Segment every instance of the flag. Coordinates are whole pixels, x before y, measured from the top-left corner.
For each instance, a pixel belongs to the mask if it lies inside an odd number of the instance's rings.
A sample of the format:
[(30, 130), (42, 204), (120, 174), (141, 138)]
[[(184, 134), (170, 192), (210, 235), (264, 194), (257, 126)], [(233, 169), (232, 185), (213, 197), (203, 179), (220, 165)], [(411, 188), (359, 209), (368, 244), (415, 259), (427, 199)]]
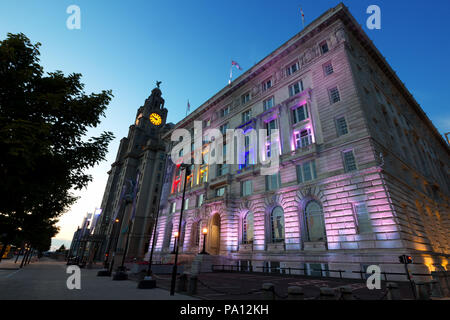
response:
[(305, 23), (304, 18), (304, 14), (302, 8), (300, 7), (301, 16), (302, 18), (302, 23), (304, 29), (304, 21)]
[(229, 85), (231, 85), (232, 77), (232, 71), (234, 65), (238, 70), (242, 70), (242, 69), (238, 63), (236, 61), (232, 60), (231, 62), (230, 75), (229, 81)]
[(186, 116), (190, 111), (190, 104), (188, 99), (187, 103), (187, 107)]
[(238, 63), (232, 60), (232, 67), (233, 65), (236, 66), (239, 70), (243, 70), (242, 69)]

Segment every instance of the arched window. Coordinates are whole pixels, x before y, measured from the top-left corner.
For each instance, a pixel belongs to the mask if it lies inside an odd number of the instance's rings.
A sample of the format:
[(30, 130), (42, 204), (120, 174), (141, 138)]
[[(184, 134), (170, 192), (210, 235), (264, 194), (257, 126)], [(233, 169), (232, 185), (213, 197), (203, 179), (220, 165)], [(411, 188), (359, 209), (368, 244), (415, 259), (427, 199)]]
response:
[(270, 218), (271, 224), (271, 235), (272, 243), (280, 242), (284, 241), (284, 213), (282, 208), (280, 207), (275, 207), (272, 211)]
[(242, 243), (244, 244), (248, 244), (253, 243), (253, 238), (254, 234), (253, 230), (254, 226), (254, 221), (253, 214), (252, 212), (248, 212), (244, 217), (242, 223)]
[(180, 245), (179, 245), (181, 250), (182, 250), (184, 242), (185, 236), (186, 221), (182, 221), (180, 236)]
[(164, 241), (163, 248), (169, 248), (172, 235), (172, 231), (173, 225), (172, 223), (168, 223), (166, 227), (166, 231)]
[(326, 241), (325, 225), (323, 211), (321, 205), (316, 201), (311, 201), (307, 203), (305, 210), (305, 216), (307, 232), (309, 241)]
[(200, 243), (200, 239), (201, 225), (201, 221), (202, 220), (198, 221), (196, 225), (194, 238), (195, 240), (195, 246), (197, 246), (198, 247)]

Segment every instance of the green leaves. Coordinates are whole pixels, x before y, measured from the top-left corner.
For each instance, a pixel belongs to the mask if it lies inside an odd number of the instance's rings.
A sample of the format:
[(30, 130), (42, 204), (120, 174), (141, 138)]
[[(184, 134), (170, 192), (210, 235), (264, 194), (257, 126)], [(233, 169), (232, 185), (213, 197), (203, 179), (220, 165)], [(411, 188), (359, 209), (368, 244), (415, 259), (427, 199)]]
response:
[[(105, 159), (108, 145), (114, 137), (111, 132), (103, 132), (97, 137), (86, 138), (88, 130), (97, 126), (113, 96), (111, 90), (87, 95), (84, 91), (84, 85), (81, 81), (81, 74), (75, 73), (65, 76), (62, 71), (51, 72), (45, 75), (39, 63), (39, 43), (33, 45), (24, 34), (8, 34), (7, 39), (0, 42), (0, 195), (1, 199), (0, 204), (0, 234), (8, 232), (8, 238), (20, 237), (27, 241), (42, 242), (34, 236), (38, 228), (45, 237), (53, 236), (56, 231), (54, 227), (56, 219), (76, 200), (70, 192), (71, 189), (80, 189), (86, 186), (93, 178), (84, 171)], [(11, 236), (19, 227), (22, 231)]]

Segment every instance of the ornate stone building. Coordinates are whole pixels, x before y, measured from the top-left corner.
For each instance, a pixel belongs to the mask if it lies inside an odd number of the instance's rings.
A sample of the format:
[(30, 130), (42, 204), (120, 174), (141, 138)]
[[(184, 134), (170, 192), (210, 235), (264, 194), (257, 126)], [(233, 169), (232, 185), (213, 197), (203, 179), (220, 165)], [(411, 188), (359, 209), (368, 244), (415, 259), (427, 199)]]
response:
[[(373, 264), (380, 265), (383, 271), (404, 272), (397, 256), (407, 253), (413, 257), (412, 271), (423, 272), (447, 267), (450, 250), (449, 221), (449, 147), (393, 70), (343, 4), (329, 10), (178, 123), (173, 129), (184, 128), (192, 132), (195, 121), (202, 121), (204, 128), (241, 128), (245, 131), (279, 128), (280, 168), (277, 174), (270, 176), (261, 175), (261, 164), (192, 165), (193, 170), (187, 179), (186, 201), (180, 236), (181, 261), (192, 262), (203, 247), (202, 227), (207, 227), (206, 250), (216, 263), (251, 265), (258, 271), (264, 266), (274, 268), (281, 267), (304, 268), (311, 274), (322, 267), (322, 274), (336, 275), (331, 270), (343, 269), (346, 277), (360, 277), (355, 271), (360, 271)], [(182, 198), (183, 170), (176, 168), (166, 181), (167, 203), (160, 211), (155, 250), (160, 260), (169, 261), (174, 247), (174, 233), (178, 228)], [(209, 146), (207, 141), (202, 147), (202, 153), (207, 156)], [(169, 142), (172, 130), (163, 137)]]
[(111, 167), (101, 206), (102, 211), (95, 234), (105, 237), (100, 248), (96, 248), (96, 258), (101, 260), (107, 254), (110, 261), (114, 255), (120, 264), (127, 243), (126, 239), (129, 232), (129, 241), (126, 260), (135, 259), (141, 260), (144, 256), (149, 244), (149, 239), (158, 207), (163, 181), (166, 158), (166, 147), (161, 138), (173, 125), (166, 124), (167, 110), (164, 106), (164, 101), (158, 82), (157, 87), (153, 89), (151, 95), (137, 111), (135, 123), (129, 127), (129, 135), (121, 140), (116, 159)]

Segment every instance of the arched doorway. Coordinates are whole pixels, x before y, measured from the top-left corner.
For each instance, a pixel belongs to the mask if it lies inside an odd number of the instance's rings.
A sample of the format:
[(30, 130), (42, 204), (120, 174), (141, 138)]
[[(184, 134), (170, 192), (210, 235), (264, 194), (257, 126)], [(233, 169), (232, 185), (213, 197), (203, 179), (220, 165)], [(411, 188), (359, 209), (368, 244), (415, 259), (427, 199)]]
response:
[(209, 242), (209, 253), (214, 255), (218, 255), (220, 251), (220, 216), (217, 212), (211, 219), (210, 226), (210, 234), (208, 244)]

